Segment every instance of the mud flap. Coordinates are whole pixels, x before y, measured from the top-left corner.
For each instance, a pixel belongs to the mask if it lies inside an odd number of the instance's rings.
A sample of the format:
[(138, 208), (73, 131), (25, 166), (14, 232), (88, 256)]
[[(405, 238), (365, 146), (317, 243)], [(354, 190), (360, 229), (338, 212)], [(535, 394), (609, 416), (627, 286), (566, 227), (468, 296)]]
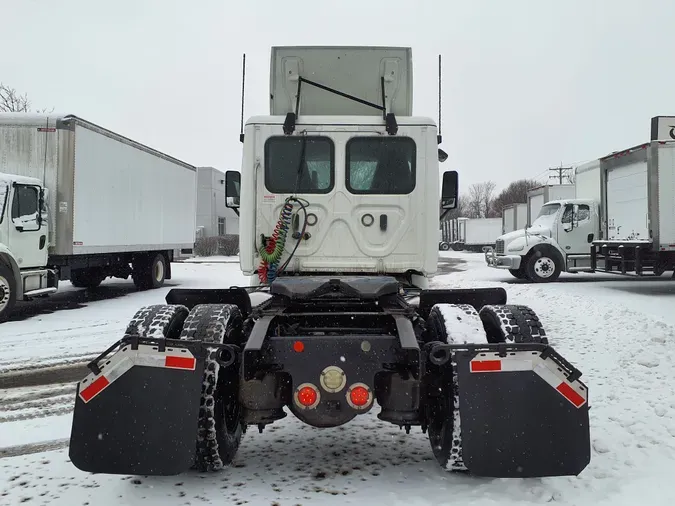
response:
[(590, 447), (588, 393), (587, 387), (577, 379), (568, 375), (561, 364), (552, 359), (550, 352), (532, 351), (518, 351), (505, 354), (464, 351), (457, 351), (457, 364), (463, 461), (470, 474), (491, 477), (535, 477), (577, 475), (590, 463)]
[(78, 384), (74, 411), (69, 453), (72, 463), (81, 470), (95, 473), (149, 475), (173, 475), (182, 473), (192, 466), (195, 455), (198, 417), (204, 364), (204, 359), (186, 348), (167, 348), (160, 352), (157, 346), (141, 345), (135, 351), (130, 344), (125, 346), (101, 365), (99, 374), (92, 373)]

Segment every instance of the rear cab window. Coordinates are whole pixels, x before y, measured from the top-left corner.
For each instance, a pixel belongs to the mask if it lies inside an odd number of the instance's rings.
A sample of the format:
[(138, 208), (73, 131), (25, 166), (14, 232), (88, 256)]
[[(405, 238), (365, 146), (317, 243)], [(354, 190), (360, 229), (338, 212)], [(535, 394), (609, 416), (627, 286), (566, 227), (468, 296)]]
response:
[[(328, 193), (334, 188), (335, 178), (334, 145), (329, 137), (315, 136), (289, 137), (280, 136), (268, 138), (265, 144), (265, 187), (270, 193), (283, 194), (323, 194)], [(304, 158), (303, 167), (301, 163), (304, 152)]]
[(348, 141), (346, 149), (346, 186), (349, 192), (356, 194), (409, 194), (414, 190), (416, 175), (416, 146), (413, 139), (405, 137), (354, 137)]

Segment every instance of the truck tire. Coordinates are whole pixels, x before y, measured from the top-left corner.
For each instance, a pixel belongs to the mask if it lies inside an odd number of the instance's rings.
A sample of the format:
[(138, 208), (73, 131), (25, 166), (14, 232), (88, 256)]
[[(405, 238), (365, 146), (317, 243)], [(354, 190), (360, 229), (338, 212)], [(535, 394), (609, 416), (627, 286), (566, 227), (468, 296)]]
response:
[(94, 268), (87, 268), (85, 269), (77, 269), (71, 270), (70, 281), (74, 287), (92, 289), (98, 287), (106, 277), (104, 273), (98, 269)]
[(509, 269), (510, 274), (514, 276), (515, 278), (520, 279), (527, 279), (527, 275), (526, 274), (522, 268), (518, 268), (520, 269)]
[(446, 242), (442, 242), (440, 245), (440, 250), (442, 251), (446, 251), (450, 250), (450, 244)]
[[(216, 359), (217, 351), (209, 350), (205, 363), (200, 404), (196, 449), (195, 468), (200, 471), (210, 472), (219, 470), (231, 463), (237, 453), (243, 433), (242, 414), (241, 406), (238, 400), (239, 378), (238, 361), (223, 370)], [(180, 338), (188, 340), (197, 340), (208, 343), (241, 344), (242, 315), (236, 305), (204, 304), (195, 306), (186, 318)]]
[(527, 278), (533, 282), (539, 283), (552, 282), (558, 279), (561, 272), (561, 266), (557, 254), (552, 251), (545, 249), (540, 249), (533, 252), (526, 260), (524, 268)]
[[(427, 385), (427, 393), (425, 401), (428, 425), (428, 436), (434, 456), (441, 467), (450, 471), (467, 471), (462, 459), (461, 426), (456, 365), (453, 355), (449, 363), (439, 368), (438, 375), (434, 370), (432, 384)], [(487, 342), (481, 319), (475, 309), (471, 305), (437, 304), (432, 307), (427, 322), (427, 342), (438, 341), (450, 344), (455, 344)], [(465, 331), (473, 326), (476, 330), (475, 335), (467, 336)]]
[(155, 289), (163, 286), (166, 278), (167, 266), (167, 262), (166, 258), (163, 254), (159, 253), (153, 256), (135, 260), (133, 267), (132, 278), (137, 288), (141, 290)]
[(175, 339), (179, 339), (185, 321), (190, 311), (185, 306), (160, 304), (143, 307), (138, 310), (129, 323), (126, 330), (126, 335), (136, 335), (143, 337)]
[(549, 344), (544, 328), (535, 312), (527, 306), (521, 305), (488, 305), (480, 309), (479, 316), (486, 332), (488, 343), (534, 343)]
[(0, 264), (0, 322), (6, 321), (15, 305), (17, 296), (17, 289), (13, 271), (8, 267), (3, 264)]

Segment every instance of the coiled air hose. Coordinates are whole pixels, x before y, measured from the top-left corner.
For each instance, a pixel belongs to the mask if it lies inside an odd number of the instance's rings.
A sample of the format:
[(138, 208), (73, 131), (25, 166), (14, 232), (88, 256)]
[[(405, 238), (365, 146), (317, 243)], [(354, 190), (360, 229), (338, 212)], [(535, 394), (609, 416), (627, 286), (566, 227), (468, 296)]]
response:
[[(307, 216), (306, 207), (309, 203), (295, 197), (288, 197), (285, 201), (280, 212), (279, 218), (273, 232), (271, 237), (259, 247), (258, 252), (261, 258), (261, 263), (258, 270), (258, 275), (261, 283), (265, 284), (270, 283), (275, 280), (277, 276), (288, 264), (304, 235), (307, 224)], [(305, 215), (305, 221), (302, 232), (298, 238), (298, 242), (283, 266), (279, 270), (279, 263), (285, 249), (285, 244), (293, 213), (294, 206), (294, 202), (297, 202), (303, 210)]]

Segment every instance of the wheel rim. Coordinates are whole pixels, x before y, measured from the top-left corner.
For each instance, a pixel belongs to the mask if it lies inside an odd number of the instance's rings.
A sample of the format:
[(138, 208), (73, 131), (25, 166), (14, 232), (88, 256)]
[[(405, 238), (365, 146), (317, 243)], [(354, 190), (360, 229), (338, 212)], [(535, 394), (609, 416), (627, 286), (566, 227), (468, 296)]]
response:
[(8, 280), (4, 277), (0, 275), (0, 313), (8, 306), (10, 298), (11, 293), (9, 284)]
[(161, 282), (163, 280), (164, 276), (164, 262), (160, 260), (155, 264), (155, 270), (154, 268), (155, 275), (155, 279), (157, 282)]
[(541, 278), (549, 278), (554, 274), (555, 270), (555, 264), (551, 258), (547, 257), (540, 257), (535, 261), (534, 266), (534, 272)]

